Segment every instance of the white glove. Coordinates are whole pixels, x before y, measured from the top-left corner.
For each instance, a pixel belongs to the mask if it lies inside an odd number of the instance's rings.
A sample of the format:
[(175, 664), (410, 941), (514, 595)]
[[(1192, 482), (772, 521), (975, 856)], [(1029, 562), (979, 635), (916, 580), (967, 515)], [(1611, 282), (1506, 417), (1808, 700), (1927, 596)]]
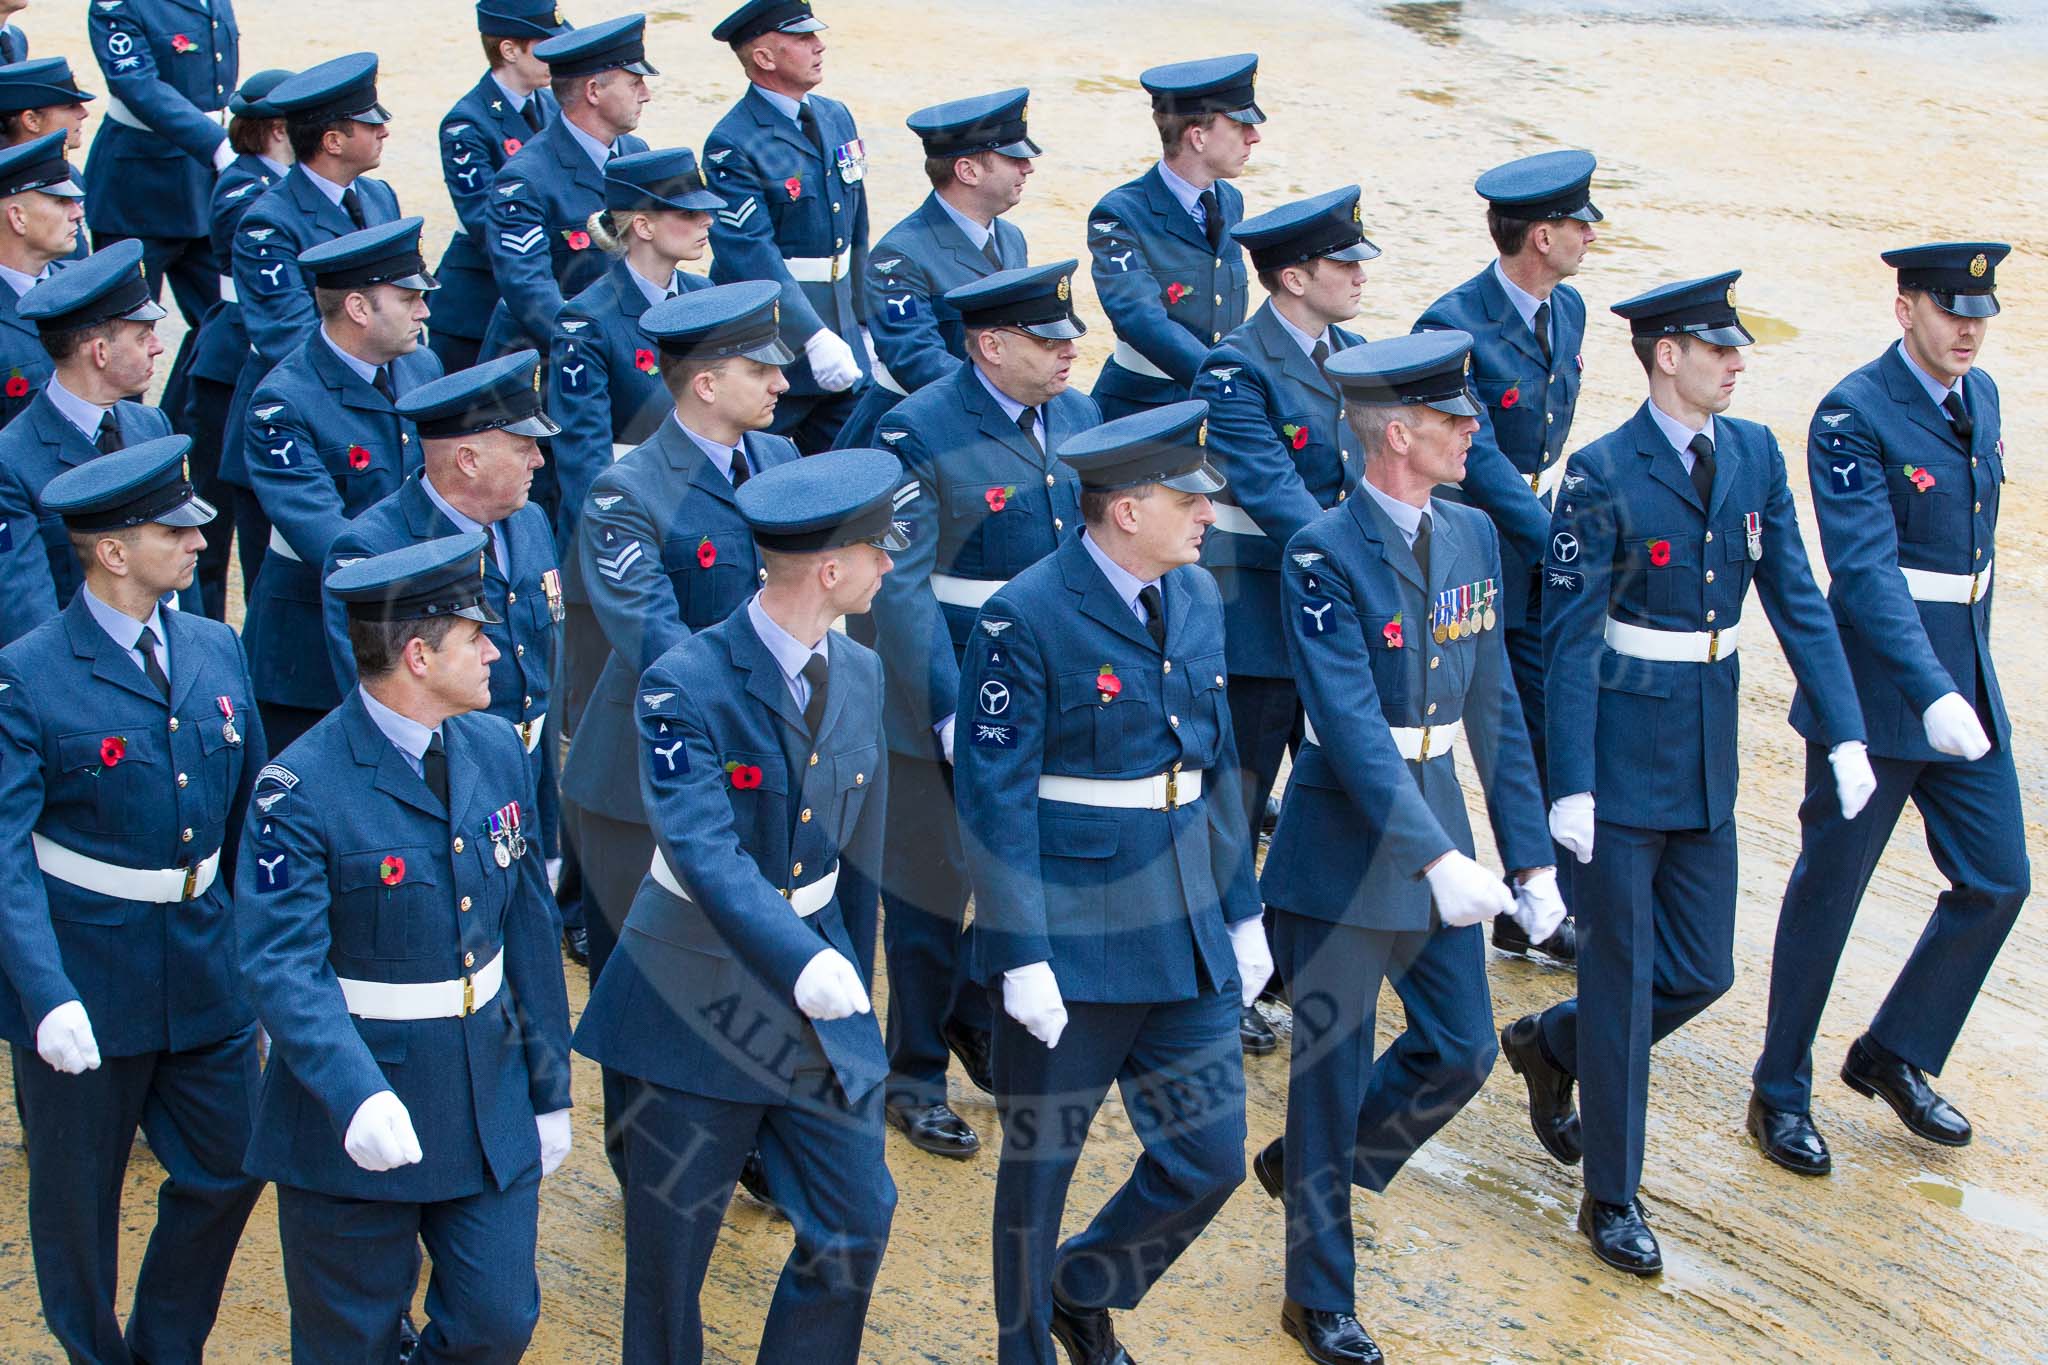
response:
[(1479, 923), (1514, 909), (1515, 899), (1499, 879), (1461, 852), (1452, 850), (1431, 866), (1425, 874), (1440, 917), (1445, 925), (1455, 927)]
[(226, 169), (235, 160), (238, 155), (229, 139), (224, 137), (214, 150), (212, 158), (213, 169), (217, 173)]
[(87, 1012), (81, 1001), (73, 999), (53, 1008), (37, 1026), (36, 1046), (39, 1056), (55, 1070), (65, 1074), (76, 1074), (101, 1067), (101, 1057)]
[(1555, 934), (1568, 913), (1557, 887), (1556, 871), (1551, 866), (1539, 869), (1515, 886), (1513, 893), (1515, 905), (1510, 917), (1522, 927), (1531, 944), (1543, 944)]
[(1974, 761), (1989, 752), (1991, 743), (1973, 707), (1956, 692), (1949, 692), (1938, 698), (1923, 713), (1922, 719), (1928, 742), (1937, 751)]
[(1838, 796), (1844, 820), (1854, 820), (1876, 790), (1876, 778), (1868, 759), (1866, 745), (1860, 741), (1848, 741), (1836, 745), (1827, 756), (1833, 769)]
[(1068, 1022), (1068, 1015), (1050, 964), (1043, 961), (1004, 971), (1003, 1006), (1005, 1012), (1050, 1050), (1056, 1046)]
[(375, 1092), (363, 1101), (351, 1120), (344, 1138), (344, 1150), (360, 1168), (373, 1172), (383, 1172), (422, 1160), (422, 1150), (405, 1105), (392, 1090)]
[(950, 764), (954, 762), (955, 734), (955, 727), (957, 716), (948, 716), (938, 729), (938, 737), (942, 748), (945, 761)]
[(882, 364), (868, 327), (862, 326), (859, 331), (868, 358), (871, 371), (881, 368)]
[(572, 1135), (569, 1108), (536, 1115), (536, 1123), (539, 1140), (542, 1177), (552, 1175), (561, 1165), (571, 1151)]
[(545, 860), (544, 866), (547, 881), (550, 891), (558, 891), (563, 865), (563, 859), (558, 857)]
[(1549, 814), (1549, 828), (1553, 841), (1569, 850), (1581, 864), (1590, 863), (1594, 849), (1595, 797), (1589, 792), (1562, 797), (1554, 802)]
[(804, 351), (817, 381), (826, 391), (837, 392), (849, 389), (860, 377), (860, 370), (854, 353), (844, 340), (828, 328), (822, 328), (805, 342)]
[(871, 1002), (856, 970), (850, 962), (834, 948), (825, 948), (816, 954), (801, 971), (794, 988), (794, 999), (800, 1010), (812, 1020), (828, 1021), (871, 1012)]
[(1242, 1004), (1247, 1007), (1253, 1004), (1274, 970), (1274, 963), (1266, 940), (1262, 918), (1253, 916), (1228, 927), (1241, 985)]

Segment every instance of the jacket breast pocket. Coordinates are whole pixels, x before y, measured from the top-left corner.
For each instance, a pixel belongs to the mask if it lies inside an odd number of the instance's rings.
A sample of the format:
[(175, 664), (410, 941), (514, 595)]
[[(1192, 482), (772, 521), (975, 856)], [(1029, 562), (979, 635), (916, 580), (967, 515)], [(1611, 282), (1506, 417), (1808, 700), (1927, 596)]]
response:
[(1966, 471), (1929, 468), (1926, 472), (1935, 482), (1922, 490), (1902, 469), (1889, 472), (1898, 519), (1899, 536), (1902, 543), (1923, 545), (1942, 542), (1949, 534), (1953, 503), (1953, 491), (1943, 484), (1949, 479), (1964, 480)]
[(835, 822), (833, 836), (835, 845), (842, 844), (857, 821), (867, 789), (874, 779), (880, 752), (875, 746), (866, 746), (840, 753), (834, 757)]
[(1156, 708), (1155, 680), (1150, 673), (1141, 674), (1134, 667), (1116, 671), (1117, 689), (1105, 702), (1100, 669), (1060, 674), (1057, 679), (1059, 713), (1056, 743), (1051, 747), (1057, 764), (1085, 773), (1118, 753), (1124, 740), (1124, 709), (1136, 705), (1148, 712)]
[(790, 784), (781, 753), (729, 751), (721, 756), (722, 776), (733, 813), (735, 830), (743, 846), (753, 851), (769, 844), (780, 846), (786, 843)]
[(1012, 484), (977, 481), (945, 488), (943, 501), (946, 526), (939, 542), (956, 547), (950, 555), (941, 553), (933, 569), (938, 572), (986, 573), (1003, 559), (1002, 524), (1006, 516), (1025, 515), (1021, 508), (1010, 508), (1009, 499), (1018, 494)]
[(151, 720), (146, 728), (117, 726), (59, 736), (59, 755), (67, 795), (75, 798), (74, 812), (85, 817), (86, 827), (94, 832), (138, 834), (161, 820), (172, 795), (160, 721)]
[[(1409, 691), (1406, 644), (1408, 632), (1423, 629), (1422, 623), (1412, 622), (1399, 610), (1368, 605), (1359, 615), (1365, 631), (1369, 665), (1382, 708), (1391, 715), (1407, 705)], [(1399, 619), (1402, 629), (1403, 648), (1390, 648), (1387, 644), (1387, 631)]]
[(694, 630), (709, 627), (725, 619), (755, 586), (757, 577), (752, 563), (751, 540), (742, 532), (722, 529), (713, 531), (671, 535), (664, 542), (663, 560), (674, 583), (677, 601), (685, 624)]
[(442, 903), (431, 849), (422, 845), (344, 852), (337, 861), (337, 890), (332, 931), (336, 948), (347, 956), (365, 959), (397, 961), (421, 956), (440, 936), (432, 932), (432, 917), (455, 912)]
[(1509, 453), (1527, 451), (1540, 445), (1543, 401), (1540, 375), (1526, 386), (1519, 378), (1488, 380), (1475, 375), (1474, 386), (1483, 404), (1488, 408), (1497, 444)]
[(1227, 672), (1225, 655), (1221, 653), (1194, 656), (1186, 660), (1187, 682), (1194, 696), (1196, 718), (1208, 734), (1220, 736), (1226, 705)]
[(1701, 588), (1700, 537), (1690, 534), (1640, 536), (1626, 543), (1624, 573), (1640, 586), (1642, 612), (1652, 616), (1669, 615), (1696, 606)]
[(243, 743), (242, 725), (248, 722), (239, 719), (251, 713), (231, 697), (230, 704), (235, 706), (239, 722), (234, 726), (235, 740), (228, 740), (226, 718), (218, 713), (187, 719), (185, 724), (197, 724), (201, 749), (204, 756), (205, 774), (213, 800), (207, 811), (208, 820), (222, 823), (226, 820), (228, 803), (236, 789)]

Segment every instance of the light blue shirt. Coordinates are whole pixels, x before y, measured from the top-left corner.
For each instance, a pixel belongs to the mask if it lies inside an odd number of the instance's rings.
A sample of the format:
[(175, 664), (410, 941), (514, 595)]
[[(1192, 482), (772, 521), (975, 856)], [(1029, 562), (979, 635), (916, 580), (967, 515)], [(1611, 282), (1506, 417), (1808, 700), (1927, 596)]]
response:
[(758, 591), (748, 602), (747, 609), (750, 624), (775, 661), (800, 711), (807, 706), (812, 690), (809, 681), (802, 675), (805, 666), (813, 656), (829, 663), (827, 643), (829, 636), (821, 637), (816, 646), (807, 646), (790, 634), (770, 617), (761, 604), (761, 595)]
[(339, 346), (326, 331), (323, 325), (319, 333), (323, 341), (334, 354), (353, 372), (367, 384), (374, 386), (375, 378), (379, 367), (355, 356)]
[(1282, 314), (1276, 307), (1272, 311), (1275, 319), (1286, 333), (1298, 344), (1305, 355), (1312, 356), (1315, 345), (1319, 342), (1327, 344), (1328, 332), (1327, 326), (1320, 334), (1312, 337), (1297, 327)]
[(1148, 586), (1157, 587), (1159, 579), (1140, 580), (1106, 554), (1093, 539), (1091, 534), (1084, 529), (1081, 540), (1090, 557), (1108, 581), (1111, 587), (1142, 624), (1148, 620), (1149, 614), (1139, 600), (1139, 593)]
[(1189, 183), (1172, 171), (1164, 159), (1157, 164), (1162, 181), (1175, 199), (1199, 226), (1206, 226), (1206, 210), (1199, 199), (1204, 190)]
[(397, 712), (381, 703), (366, 689), (359, 685), (358, 690), (369, 718), (400, 753), (416, 776), (424, 777), (423, 756), (437, 731)]
[(344, 192), (348, 187), (328, 180), (302, 165), (300, 168), (310, 182), (315, 186), (336, 206), (340, 206)]
[(1370, 481), (1362, 480), (1361, 484), (1379, 507), (1393, 523), (1412, 551), (1423, 517), (1434, 515), (1427, 506), (1418, 507), (1395, 498), (1373, 485)]
[(681, 422), (679, 415), (675, 421), (681, 431), (701, 449), (713, 465), (731, 481), (733, 475), (733, 462), (741, 453), (733, 447), (723, 445), (700, 435)]
[(111, 410), (110, 406), (105, 407), (91, 403), (71, 393), (53, 376), (46, 385), (44, 391), (52, 405), (68, 420), (83, 433), (88, 441), (96, 443), (104, 416)]
[[(1535, 317), (1537, 310), (1545, 300), (1541, 300), (1524, 290), (1509, 277), (1497, 258), (1493, 265), (1494, 275), (1507, 297), (1531, 332), (1535, 333)], [(1550, 342), (1551, 337), (1540, 338), (1547, 346)]]
[[(1689, 475), (1695, 462), (1689, 444), (1694, 436), (1702, 433), (1686, 426), (1663, 412), (1652, 399), (1646, 406), (1655, 423), (1677, 453)], [(1711, 443), (1718, 445), (1713, 417), (1709, 415), (1703, 431)]]
[(681, 292), (677, 272), (672, 270), (668, 280), (663, 284), (656, 284), (649, 281), (629, 265), (626, 272), (639, 288), (650, 305), (659, 304)]
[(513, 91), (503, 84), (494, 71), (489, 77), (500, 91), (506, 103), (510, 105), (514, 112), (523, 112), (529, 102), (538, 97), (536, 92), (521, 94)]
[(592, 159), (601, 172), (612, 155), (612, 145), (601, 142), (580, 128), (565, 116), (560, 121), (562, 126), (572, 138)]
[[(992, 383), (985, 372), (977, 366), (975, 370), (976, 376), (984, 388), (998, 404), (1008, 419), (1014, 424), (1028, 405), (1021, 403), (1007, 395)], [(1039, 440), (1042, 445), (1045, 439), (1043, 414), (1033, 407), (1034, 417)]]
[(141, 630), (147, 625), (156, 638), (155, 657), (166, 678), (170, 677), (170, 663), (161, 607), (153, 610), (147, 621), (140, 621), (104, 603), (86, 586), (82, 586), (81, 591), (90, 614), (103, 631), (126, 653), (139, 671), (146, 672), (139, 646)]
[(962, 213), (947, 201), (943, 195), (933, 195), (936, 201), (944, 212), (962, 232), (977, 250), (984, 250), (994, 231), (993, 225), (984, 225)]
[(41, 274), (32, 276), (0, 264), (0, 278), (19, 296), (48, 275), (47, 267)]
[(277, 161), (266, 155), (259, 153), (256, 158), (276, 176), (281, 177), (289, 173), (291, 163)]
[(755, 90), (785, 116), (793, 122), (800, 122), (800, 113), (801, 101), (789, 98), (790, 97), (756, 84)]
[(509, 581), (511, 577), (506, 547), (500, 523), (482, 524), (457, 509), (440, 494), (423, 470), (419, 478), (421, 487), (431, 503), (463, 533), (488, 531), (497, 565), (502, 576)]
[[(1901, 340), (1897, 345), (1898, 352), (1908, 369), (1938, 408), (1949, 394), (1954, 393), (1961, 397), (1962, 386), (1960, 380), (1950, 385), (1943, 385), (1919, 366)], [(1944, 409), (1944, 418), (1948, 415)]]

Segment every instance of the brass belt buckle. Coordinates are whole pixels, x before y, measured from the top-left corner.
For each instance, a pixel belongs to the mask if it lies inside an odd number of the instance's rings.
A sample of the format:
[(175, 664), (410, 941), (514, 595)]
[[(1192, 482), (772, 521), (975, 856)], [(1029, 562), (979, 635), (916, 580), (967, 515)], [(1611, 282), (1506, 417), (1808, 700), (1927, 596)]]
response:
[(1707, 654), (1707, 661), (1711, 663), (1718, 661), (1718, 644), (1720, 631), (1716, 629), (1708, 632), (1709, 636), (1709, 646)]
[(1421, 742), (1417, 760), (1427, 760), (1430, 755), (1430, 744), (1432, 727), (1426, 725), (1421, 728)]
[(474, 979), (473, 975), (465, 975), (463, 979), (463, 992), (462, 1013), (463, 1017), (467, 1017), (475, 1013), (475, 1002)]
[(184, 883), (180, 900), (189, 901), (193, 899), (196, 893), (199, 871), (197, 863), (186, 867)]
[(835, 283), (840, 277), (842, 255), (834, 252), (829, 277), (830, 282)]
[(1980, 600), (1982, 576), (1982, 571), (1976, 571), (1971, 574), (1972, 585), (1969, 604), (1974, 605)]
[(1164, 775), (1165, 781), (1165, 804), (1164, 809), (1169, 812), (1175, 811), (1179, 806), (1178, 789), (1178, 771), (1169, 771)]
[(1541, 476), (1540, 472), (1528, 476), (1529, 482), (1532, 492), (1540, 496), (1541, 492), (1540, 486)]

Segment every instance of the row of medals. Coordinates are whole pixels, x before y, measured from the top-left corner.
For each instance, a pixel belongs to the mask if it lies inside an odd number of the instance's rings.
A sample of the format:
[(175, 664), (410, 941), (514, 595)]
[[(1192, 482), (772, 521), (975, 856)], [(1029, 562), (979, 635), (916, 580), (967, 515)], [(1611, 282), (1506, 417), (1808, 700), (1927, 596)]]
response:
[[(1484, 591), (1484, 596), (1462, 612), (1442, 606), (1437, 609), (1437, 619), (1432, 630), (1433, 639), (1440, 644), (1493, 629), (1498, 625), (1497, 614), (1492, 604), (1497, 592), (1497, 586), (1490, 581)], [(1455, 590), (1444, 596), (1455, 596)]]

